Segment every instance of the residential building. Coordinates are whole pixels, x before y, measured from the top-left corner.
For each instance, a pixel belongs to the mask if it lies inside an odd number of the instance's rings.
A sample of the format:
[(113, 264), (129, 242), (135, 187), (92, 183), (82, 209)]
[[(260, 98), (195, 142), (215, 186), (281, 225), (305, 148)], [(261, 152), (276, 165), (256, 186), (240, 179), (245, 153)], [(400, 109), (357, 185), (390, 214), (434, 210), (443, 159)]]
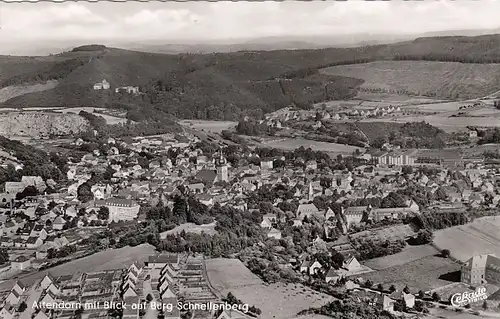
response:
[(94, 90), (106, 90), (110, 88), (110, 85), (105, 79), (100, 82), (93, 85)]
[(462, 265), (461, 270), (461, 282), (465, 283), (469, 285), (474, 286), (480, 285), (485, 283), (498, 284), (500, 283), (500, 259), (496, 256), (492, 254), (485, 254), (472, 257), (466, 263)]
[(138, 215), (141, 206), (134, 201), (129, 199), (115, 198), (110, 198), (102, 201), (98, 200), (95, 203), (96, 206), (106, 206), (109, 210), (109, 215), (108, 222), (129, 221), (135, 219)]
[(13, 261), (12, 260), (11, 267), (14, 270), (21, 271), (27, 269), (31, 267), (31, 260), (28, 258), (22, 255), (21, 255)]

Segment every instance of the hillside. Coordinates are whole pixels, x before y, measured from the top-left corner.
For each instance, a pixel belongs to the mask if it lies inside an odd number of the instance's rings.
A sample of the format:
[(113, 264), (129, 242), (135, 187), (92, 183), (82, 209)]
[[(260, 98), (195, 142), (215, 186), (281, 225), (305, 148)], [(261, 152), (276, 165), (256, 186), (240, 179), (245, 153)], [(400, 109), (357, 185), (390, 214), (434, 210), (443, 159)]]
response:
[[(57, 80), (59, 84), (55, 88), (41, 92), (33, 92), (7, 100), (0, 106), (16, 108), (30, 106), (92, 106), (128, 109), (132, 120), (144, 120), (165, 117), (236, 120), (242, 115), (260, 115), (294, 103), (298, 106), (308, 108), (311, 104), (327, 100), (352, 98), (365, 80), (347, 76), (341, 72), (333, 75), (318, 72), (323, 68), (340, 65), (357, 64), (381, 60), (416, 60), (473, 63), (500, 63), (500, 35), (489, 35), (475, 37), (445, 37), (423, 38), (401, 43), (350, 48), (335, 48), (310, 50), (245, 51), (228, 53), (168, 55), (130, 51), (94, 45), (82, 47), (72, 51), (49, 57), (0, 57), (0, 87), (50, 80)], [(446, 98), (462, 90), (467, 91), (467, 96), (475, 96), (475, 86), (464, 88), (467, 83), (446, 83)], [(134, 96), (114, 93), (114, 88), (128, 85), (139, 86), (144, 95)], [(111, 83), (111, 90), (94, 92), (92, 85), (104, 79)], [(495, 87), (495, 80), (490, 87)], [(438, 90), (435, 95), (440, 98)]]
[(29, 112), (9, 112), (7, 113), (0, 113), (0, 135), (5, 136), (17, 136), (44, 137), (77, 134), (86, 131), (90, 127), (88, 121), (79, 115), (69, 113)]
[(0, 152), (9, 154), (18, 160), (16, 161), (23, 165), (22, 169), (16, 171), (11, 165), (4, 166), (0, 166), (0, 185), (8, 181), (20, 181), (22, 176), (41, 176), (44, 180), (51, 179), (58, 181), (62, 181), (66, 179), (67, 165), (67, 159), (55, 153), (48, 154), (41, 150), (29, 145), (0, 136)]

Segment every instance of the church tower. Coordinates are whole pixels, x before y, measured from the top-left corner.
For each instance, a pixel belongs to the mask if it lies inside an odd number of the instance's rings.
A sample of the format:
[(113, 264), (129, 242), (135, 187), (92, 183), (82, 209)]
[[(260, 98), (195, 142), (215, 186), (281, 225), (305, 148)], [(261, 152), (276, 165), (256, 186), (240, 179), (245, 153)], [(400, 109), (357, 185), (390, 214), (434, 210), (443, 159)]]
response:
[(224, 158), (222, 154), (222, 150), (221, 149), (219, 156), (216, 160), (217, 177), (217, 181), (229, 182), (228, 170), (228, 167), (226, 159)]

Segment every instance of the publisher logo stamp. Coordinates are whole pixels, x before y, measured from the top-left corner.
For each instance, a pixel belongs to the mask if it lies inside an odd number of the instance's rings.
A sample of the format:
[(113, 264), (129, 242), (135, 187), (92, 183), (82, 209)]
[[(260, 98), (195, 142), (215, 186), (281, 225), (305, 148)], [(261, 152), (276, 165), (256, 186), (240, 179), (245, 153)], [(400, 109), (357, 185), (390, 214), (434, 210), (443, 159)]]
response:
[(469, 304), (475, 303), (484, 300), (486, 300), (488, 297), (485, 287), (479, 287), (473, 292), (469, 292), (457, 293), (453, 295), (452, 296), (450, 302), (451, 300), (451, 305), (457, 307), (463, 307)]

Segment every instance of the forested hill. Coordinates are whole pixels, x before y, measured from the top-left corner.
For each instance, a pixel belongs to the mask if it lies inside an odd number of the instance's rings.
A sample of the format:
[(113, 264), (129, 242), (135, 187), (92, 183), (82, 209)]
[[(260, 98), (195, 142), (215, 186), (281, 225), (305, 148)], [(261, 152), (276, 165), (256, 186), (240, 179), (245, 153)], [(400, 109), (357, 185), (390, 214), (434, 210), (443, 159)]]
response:
[[(0, 57), (0, 87), (57, 79), (59, 83), (56, 88), (46, 91), (30, 93), (10, 99), (3, 103), (2, 107), (49, 106), (93, 106), (116, 107), (128, 109), (130, 118), (136, 121), (158, 116), (169, 117), (234, 120), (245, 114), (257, 115), (293, 104), (305, 108), (316, 102), (332, 99), (346, 99), (356, 95), (356, 88), (364, 82), (358, 79), (320, 74), (319, 69), (334, 65), (360, 63), (378, 60), (415, 60), (448, 61), (471, 63), (500, 63), (500, 35), (488, 35), (475, 37), (446, 37), (422, 38), (407, 42), (385, 45), (368, 46), (356, 48), (336, 48), (309, 50), (248, 51), (229, 53), (167, 55), (130, 51), (95, 45), (84, 46), (69, 52), (47, 57)], [(114, 87), (131, 85), (139, 86), (144, 94), (136, 97), (125, 94), (114, 94)], [(93, 84), (105, 79), (111, 84), (111, 90), (93, 91)]]

